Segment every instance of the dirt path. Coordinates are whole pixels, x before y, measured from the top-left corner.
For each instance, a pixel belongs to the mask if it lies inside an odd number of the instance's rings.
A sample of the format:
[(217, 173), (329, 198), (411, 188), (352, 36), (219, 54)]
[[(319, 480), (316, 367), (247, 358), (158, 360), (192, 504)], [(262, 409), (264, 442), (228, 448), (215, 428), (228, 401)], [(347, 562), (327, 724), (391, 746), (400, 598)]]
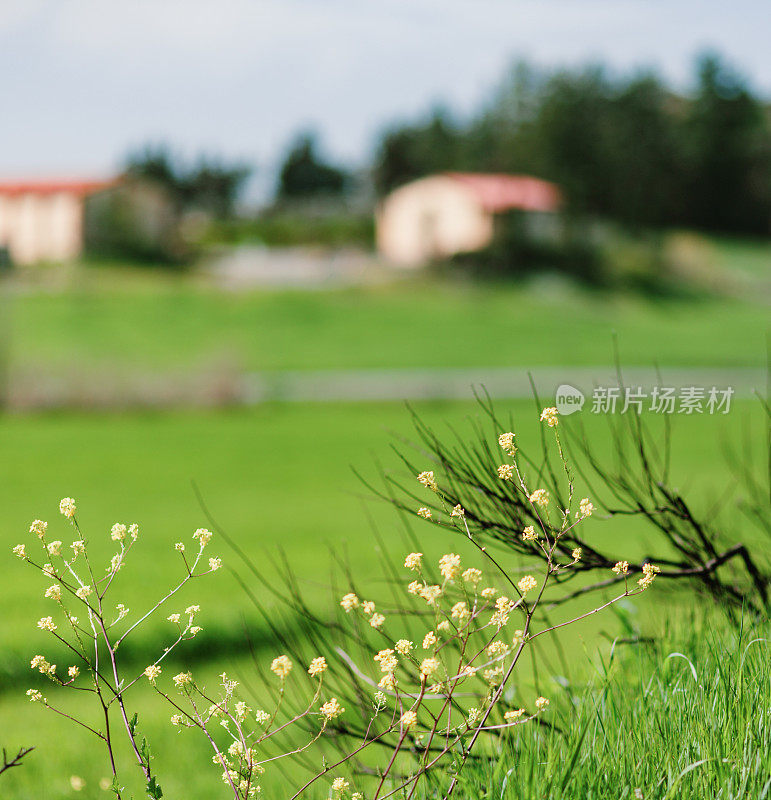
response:
[[(614, 367), (539, 367), (517, 368), (433, 369), (413, 369), (295, 372), (249, 374), (245, 379), (244, 401), (249, 404), (271, 401), (310, 401), (314, 402), (455, 399), (470, 399), (474, 387), (483, 387), (494, 397), (523, 398), (532, 396), (531, 378), (540, 396), (545, 399), (554, 398), (557, 387), (566, 384), (580, 390), (590, 401), (594, 387), (617, 387), (619, 383)], [(662, 368), (660, 378), (654, 368), (631, 367), (624, 370), (623, 385), (649, 391), (654, 386), (672, 387), (678, 391), (685, 387), (720, 388), (733, 387), (736, 397), (746, 397), (766, 390), (766, 373), (763, 369), (745, 368)]]
[[(128, 410), (138, 408), (208, 408), (257, 405), (270, 402), (370, 402), (472, 399), (474, 390), (486, 390), (495, 398), (531, 398), (535, 387), (544, 404), (555, 404), (556, 388), (567, 385), (567, 394), (583, 394), (587, 406), (592, 408), (594, 387), (619, 387), (613, 367), (578, 367), (346, 370), (268, 372), (246, 374), (230, 371), (103, 375), (99, 376), (66, 374), (42, 376), (37, 372), (12, 375), (4, 388), (3, 405), (10, 411), (30, 411), (48, 409), (77, 409)], [(690, 386), (705, 389), (705, 401), (711, 386), (721, 391), (730, 387), (732, 398), (751, 397), (755, 392), (766, 393), (766, 372), (756, 368), (664, 368), (659, 379), (654, 369), (631, 367), (624, 371), (624, 386), (649, 396), (652, 387), (670, 387), (678, 396)]]

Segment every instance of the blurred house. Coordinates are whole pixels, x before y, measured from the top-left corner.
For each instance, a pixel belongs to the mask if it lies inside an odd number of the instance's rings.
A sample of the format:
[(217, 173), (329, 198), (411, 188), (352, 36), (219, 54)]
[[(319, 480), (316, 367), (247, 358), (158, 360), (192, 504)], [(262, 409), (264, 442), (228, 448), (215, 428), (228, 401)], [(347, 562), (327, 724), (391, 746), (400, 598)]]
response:
[(0, 182), (0, 261), (16, 265), (74, 260), (85, 254), (128, 259), (173, 260), (180, 254), (180, 215), (176, 205), (162, 186), (150, 180), (129, 176), (122, 176), (108, 181), (38, 181)]
[(0, 249), (12, 263), (21, 265), (44, 261), (64, 261), (76, 258), (81, 254), (83, 247), (83, 222), (85, 197), (110, 185), (104, 181), (17, 181), (0, 183)]
[(529, 217), (534, 227), (544, 227), (544, 217), (553, 217), (561, 203), (561, 193), (556, 185), (530, 176), (474, 173), (444, 173), (419, 179), (397, 188), (384, 198), (376, 213), (376, 238), (378, 250), (391, 262), (407, 266), (415, 266), (458, 253), (480, 250), (490, 244), (494, 233), (496, 216), (513, 211), (521, 211)]

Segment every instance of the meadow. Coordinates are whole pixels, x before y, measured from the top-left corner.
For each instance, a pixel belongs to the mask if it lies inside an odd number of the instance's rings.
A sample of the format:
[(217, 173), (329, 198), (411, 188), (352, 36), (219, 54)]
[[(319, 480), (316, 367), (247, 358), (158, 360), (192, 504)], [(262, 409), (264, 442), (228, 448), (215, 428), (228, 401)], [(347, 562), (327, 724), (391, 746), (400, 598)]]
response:
[[(172, 545), (208, 523), (192, 489), (195, 482), (216, 520), (269, 575), (280, 544), (310, 595), (328, 603), (329, 566), (333, 556), (347, 558), (354, 569), (367, 569), (373, 559), (373, 528), (388, 542), (396, 562), (406, 549), (402, 523), (392, 508), (371, 498), (350, 467), (376, 478), (380, 469), (401, 469), (390, 447), (392, 432), (410, 437), (410, 416), (402, 404), (269, 404), (249, 409), (102, 413), (72, 411), (0, 416), (2, 508), (0, 512), (0, 544), (6, 553), (0, 645), (0, 711), (3, 746), (36, 745), (26, 765), (1, 779), (8, 798), (107, 797), (98, 787), (108, 768), (82, 734), (28, 703), (22, 692), (31, 684), (28, 659), (48, 645), (33, 623), (46, 611), (42, 579), (9, 554), (10, 546), (25, 540), (30, 521), (38, 516), (66, 535), (56, 506), (63, 495), (77, 498), (81, 525), (96, 551), (109, 557), (109, 528), (115, 521), (138, 522), (141, 544), (118, 587), (123, 603), (139, 611), (167, 585), (179, 562)], [(762, 366), (769, 309), (756, 299), (652, 299), (595, 295), (570, 286), (476, 286), (412, 279), (385, 286), (318, 292), (217, 292), (184, 277), (96, 270), (74, 277), (64, 287), (28, 288), (5, 296), (9, 366), (42, 373), (74, 370), (86, 380), (109, 380), (112, 374), (193, 369), (222, 362), (250, 370), (396, 367), (590, 365), (609, 363), (614, 333), (626, 365)], [(224, 669), (249, 677), (252, 663), (242, 644), (247, 637), (260, 647), (265, 628), (228, 569), (196, 582), (181, 602), (200, 602), (202, 633), (183, 661), (208, 680)], [(763, 417), (758, 403), (744, 399), (725, 417), (693, 416), (676, 419), (673, 447), (673, 481), (704, 509), (733, 481), (722, 455), (725, 444), (747, 438), (760, 445)], [(203, 744), (172, 728), (145, 688), (136, 692), (143, 732), (152, 740), (166, 796), (205, 800), (220, 795), (222, 784)], [(416, 410), (440, 431), (480, 412), (469, 402), (419, 403)], [(630, 551), (643, 552), (646, 543), (636, 526), (597, 518), (587, 523), (599, 543), (626, 538)], [(584, 626), (574, 634), (577, 681), (603, 629), (615, 630), (612, 618)], [(512, 415), (523, 438), (538, 437), (537, 411), (531, 401), (506, 401), (500, 409)], [(151, 625), (128, 658), (138, 665), (166, 636), (160, 625)], [(661, 609), (647, 596), (634, 606), (643, 629), (661, 623)], [(721, 253), (744, 259), (742, 268), (762, 274), (756, 249), (728, 244)], [(439, 535), (418, 519), (410, 522), (427, 552), (439, 552)], [(601, 417), (586, 417), (587, 432), (604, 448), (607, 429)], [(245, 575), (235, 555), (216, 537), (210, 550)], [(748, 523), (738, 515), (729, 517), (736, 540), (750, 535)], [(653, 675), (666, 669), (665, 654), (638, 667)], [(617, 690), (630, 699), (636, 684), (621, 677)], [(85, 778), (86, 788), (76, 795), (68, 779), (72, 774)], [(475, 779), (499, 787), (505, 773)], [(555, 743), (545, 744), (551, 758), (564, 758)], [(673, 633), (668, 642), (672, 650), (681, 645), (682, 635)], [(467, 796), (484, 796), (477, 785)]]
[(358, 288), (319, 294), (294, 292), (233, 294), (211, 292), (183, 285), (159, 293), (127, 292), (112, 288), (85, 287), (64, 295), (39, 294), (15, 299), (10, 310), (13, 326), (12, 367), (83, 373), (95, 368), (115, 373), (117, 365), (130, 371), (218, 367), (248, 370), (561, 365), (594, 365), (611, 363), (613, 335), (617, 335), (624, 363), (649, 365), (655, 360), (670, 366), (759, 366), (763, 364), (763, 327), (768, 311), (762, 304), (669, 299), (656, 304), (639, 298), (592, 295), (568, 287), (567, 291), (527, 291), (507, 286), (482, 288), (410, 282), (396, 287)]
[[(375, 368), (594, 365), (612, 364), (614, 336), (626, 365), (701, 366), (763, 366), (765, 357), (771, 248), (766, 243), (715, 242), (713, 257), (716, 273), (737, 283), (734, 293), (650, 298), (637, 295), (590, 291), (573, 284), (546, 278), (528, 285), (442, 280), (406, 275), (388, 283), (327, 291), (217, 291), (197, 277), (146, 269), (121, 269), (102, 265), (39, 281), (5, 294), (2, 307), (7, 366), (30, 373), (72, 373), (85, 379), (97, 369), (104, 379), (163, 370), (173, 375), (200, 368), (267, 371)], [(756, 283), (740, 290), (749, 279)]]
[[(66, 523), (58, 518), (57, 503), (62, 494), (77, 497), (80, 521), (94, 549), (109, 558), (109, 527), (115, 520), (138, 521), (142, 537), (116, 596), (133, 609), (145, 609), (180, 570), (172, 542), (188, 539), (195, 528), (207, 523), (190, 486), (195, 479), (217, 520), (265, 571), (280, 542), (310, 597), (332, 604), (328, 593), (330, 551), (348, 557), (354, 571), (372, 569), (374, 523), (393, 548), (387, 555), (397, 561), (408, 549), (393, 509), (371, 500), (348, 466), (355, 465), (375, 478), (379, 472), (375, 459), (393, 469), (398, 465), (388, 451), (391, 430), (410, 435), (407, 411), (398, 405), (299, 405), (213, 413), (97, 416), (51, 415), (4, 419), (0, 424), (5, 454), (1, 477), (9, 502), (3, 507), (3, 549), (29, 538), (26, 530), (32, 516), (49, 519), (57, 536), (66, 537)], [(101, 752), (96, 759), (83, 756), (93, 745), (87, 735), (70, 729), (67, 722), (29, 705), (22, 691), (40, 681), (30, 677), (27, 661), (37, 651), (67, 661), (34, 626), (35, 620), (50, 610), (41, 576), (9, 555), (5, 575), (3, 643), (3, 735), (8, 744), (35, 742), (37, 749), (26, 766), (6, 779), (20, 797), (70, 798), (69, 775), (74, 773), (88, 781), (87, 798), (107, 770)], [(200, 603), (203, 632), (178, 662), (211, 682), (223, 668), (247, 679), (253, 668), (243, 648), (246, 636), (260, 648), (263, 625), (232, 576), (225, 570), (196, 582), (177, 604)], [(679, 485), (709, 506), (715, 489), (731, 478), (720, 457), (722, 445), (751, 423), (759, 428), (762, 421), (758, 406), (746, 401), (724, 420), (691, 417), (677, 420), (673, 469)], [(208, 765), (204, 743), (172, 728), (145, 687), (137, 687), (135, 701), (157, 757), (157, 767), (168, 796), (211, 798), (221, 785), (216, 771)], [(568, 640), (577, 646), (574, 664), (579, 676), (586, 656), (596, 648), (598, 631), (615, 629), (612, 618), (584, 624)], [(135, 651), (124, 654), (137, 669), (168, 640), (164, 621), (149, 626)], [(421, 405), (418, 410), (438, 427), (478, 413), (474, 404)], [(533, 403), (521, 401), (503, 407), (512, 413), (524, 438), (535, 440), (539, 428)], [(589, 524), (598, 544), (634, 534), (634, 527), (596, 518)], [(413, 525), (426, 552), (440, 552), (435, 531), (417, 519)], [(209, 548), (249, 579), (235, 555), (216, 537)], [(654, 625), (647, 617), (657, 605), (653, 594), (634, 605), (644, 630)], [(202, 772), (194, 793), (183, 778), (193, 770)], [(625, 551), (636, 553), (645, 546), (645, 539), (630, 542)], [(597, 418), (589, 431), (600, 437), (605, 423)], [(735, 536), (748, 535), (749, 526), (740, 524)], [(66, 709), (74, 698), (60, 698)]]

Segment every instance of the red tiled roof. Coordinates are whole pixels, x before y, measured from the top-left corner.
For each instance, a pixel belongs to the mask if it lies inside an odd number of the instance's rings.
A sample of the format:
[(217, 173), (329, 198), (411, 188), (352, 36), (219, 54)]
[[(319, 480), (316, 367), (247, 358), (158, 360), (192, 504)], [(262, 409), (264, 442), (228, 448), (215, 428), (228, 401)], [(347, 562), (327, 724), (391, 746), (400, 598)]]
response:
[(485, 210), (495, 213), (511, 209), (551, 212), (555, 211), (560, 207), (562, 200), (561, 192), (555, 184), (531, 176), (521, 175), (449, 172), (447, 176), (463, 184), (475, 197)]
[(34, 194), (43, 195), (61, 193), (77, 194), (79, 196), (85, 196), (110, 186), (115, 181), (99, 180), (29, 180), (25, 181), (0, 181), (0, 196), (16, 196), (24, 194)]

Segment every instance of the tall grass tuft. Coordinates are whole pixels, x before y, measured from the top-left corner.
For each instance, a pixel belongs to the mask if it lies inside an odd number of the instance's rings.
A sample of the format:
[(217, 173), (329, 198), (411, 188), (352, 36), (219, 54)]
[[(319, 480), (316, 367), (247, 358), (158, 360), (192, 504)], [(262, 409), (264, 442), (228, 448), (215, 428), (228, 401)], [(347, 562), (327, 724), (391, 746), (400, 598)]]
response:
[(596, 666), (593, 680), (584, 687), (566, 686), (559, 696), (553, 695), (555, 727), (516, 728), (489, 759), (472, 761), (461, 776), (463, 796), (483, 800), (597, 800), (629, 798), (651, 800), (762, 800), (771, 796), (771, 653), (768, 623), (735, 629), (713, 615), (668, 631), (658, 640), (633, 647), (614, 647), (610, 658)]

